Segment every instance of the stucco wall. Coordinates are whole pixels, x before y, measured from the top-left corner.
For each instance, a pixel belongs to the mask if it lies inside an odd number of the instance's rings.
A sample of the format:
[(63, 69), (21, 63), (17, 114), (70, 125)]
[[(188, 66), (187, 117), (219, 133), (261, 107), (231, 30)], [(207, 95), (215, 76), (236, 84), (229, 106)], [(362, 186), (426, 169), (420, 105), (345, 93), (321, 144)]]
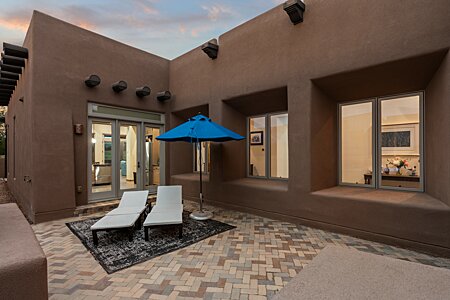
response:
[[(415, 207), (407, 209), (398, 202), (398, 192), (367, 191), (371, 196), (364, 200), (359, 189), (338, 189), (327, 195), (310, 193), (337, 186), (337, 105), (340, 101), (424, 90), (433, 77), (435, 93), (440, 100), (427, 102), (427, 108), (433, 106), (432, 117), (443, 118), (450, 105), (445, 99), (449, 97), (448, 85), (443, 87), (448, 71), (447, 62), (434, 74), (445, 53), (426, 55), (450, 47), (450, 12), (445, 1), (437, 1), (425, 6), (422, 1), (308, 1), (304, 22), (294, 27), (280, 5), (219, 37), (220, 49), (218, 59), (210, 60), (198, 47), (170, 62), (170, 90), (178, 96), (171, 104), (171, 111), (185, 109), (207, 101), (211, 117), (226, 126), (231, 126), (239, 133), (245, 135), (245, 117), (223, 102), (229, 99), (287, 85), (289, 120), (289, 180), (284, 182), (245, 178), (245, 141), (212, 145), (211, 174), (205, 195), (208, 200), (221, 205), (275, 217), (319, 224), (329, 228), (351, 228), (357, 230), (450, 247), (449, 206), (450, 185), (444, 184), (437, 170), (426, 174), (427, 188), (426, 193), (437, 197), (433, 199), (425, 194), (399, 193), (408, 199), (403, 205)], [(174, 177), (175, 182), (189, 186), (189, 196), (195, 197), (197, 182)], [(423, 217), (418, 211), (432, 202), (432, 209), (443, 219)], [(433, 169), (443, 167), (436, 160), (427, 159), (427, 166)], [(174, 159), (178, 154), (172, 146), (169, 159)], [(441, 145), (446, 145), (450, 135), (438, 137), (445, 140)], [(386, 200), (393, 201), (388, 208), (381, 204)], [(442, 159), (449, 156), (435, 149)], [(334, 75), (331, 80), (316, 80)], [(351, 195), (359, 195), (350, 202)], [(398, 224), (399, 217), (403, 220), (403, 225)], [(364, 201), (357, 204), (358, 197)]]
[[(450, 46), (450, 14), (447, 1), (439, 0), (427, 5), (417, 0), (404, 1), (312, 0), (307, 3), (304, 23), (293, 26), (281, 5), (219, 36), (219, 57), (212, 61), (198, 48), (169, 61), (84, 30), (37, 12), (33, 16), (32, 25), (33, 53), (28, 63), (33, 65), (33, 91), (28, 113), (32, 120), (22, 142), (31, 141), (33, 148), (17, 154), (32, 159), (32, 168), (23, 160), (18, 164), (31, 172), (33, 192), (22, 199), (32, 199), (32, 212), (38, 221), (70, 214), (74, 207), (87, 203), (87, 135), (74, 136), (71, 124), (80, 123), (87, 127), (87, 101), (166, 113), (168, 128), (172, 128), (197, 112), (207, 113), (215, 121), (245, 136), (248, 115), (283, 110), (289, 111), (289, 180), (281, 181), (246, 178), (246, 141), (211, 144), (211, 173), (205, 179), (204, 191), (207, 201), (232, 208), (386, 241), (390, 240), (409, 245), (427, 245), (439, 250), (450, 249), (450, 185), (446, 184), (450, 176), (441, 172), (448, 155), (449, 136), (445, 131), (450, 108), (449, 63), (447, 51)], [(414, 91), (425, 90), (426, 108), (426, 147), (425, 193), (414, 193), (337, 187), (337, 106), (338, 102)], [(192, 173), (192, 146), (184, 143), (173, 143), (166, 147), (166, 183), (183, 184), (184, 197), (197, 198), (199, 177)], [(169, 89), (175, 97), (166, 103), (158, 103), (153, 92), (151, 97), (140, 101), (134, 94), (133, 87), (149, 84), (154, 91)], [(92, 90), (84, 86), (83, 79), (92, 72), (102, 77), (102, 84)], [(109, 86), (117, 80), (127, 80), (129, 89), (118, 95)], [(15, 94), (11, 103), (11, 113), (24, 114)], [(31, 189), (18, 189), (25, 184), (12, 182), (15, 193), (29, 193)], [(77, 184), (83, 187), (83, 193), (75, 193)]]
[[(25, 168), (29, 171), (33, 170), (32, 179), (33, 195), (24, 196), (25, 202), (32, 203), (33, 208), (31, 214), (38, 221), (72, 215), (75, 206), (87, 204), (87, 102), (94, 102), (158, 112), (165, 112), (164, 108), (156, 99), (156, 92), (168, 89), (168, 73), (169, 61), (59, 20), (39, 12), (35, 11), (31, 23), (29, 35), (35, 42), (30, 50), (31, 55), (28, 64), (33, 64), (33, 98), (28, 97), (22, 106), (32, 108), (32, 116), (30, 110), (30, 118), (22, 117), (32, 123), (33, 132), (27, 131), (21, 144), (29, 159), (21, 159), (16, 162), (18, 168)], [(97, 74), (102, 80), (100, 85), (91, 89), (84, 86), (84, 79), (91, 74)], [(148, 97), (141, 99), (135, 95), (135, 87), (146, 85), (151, 86), (152, 94)], [(118, 95), (112, 91), (111, 84), (119, 80), (125, 80), (128, 84), (128, 89)], [(9, 114), (23, 115), (16, 93), (11, 101)], [(74, 135), (72, 124), (84, 124), (84, 135)], [(23, 192), (22, 185), (11, 181), (10, 185), (17, 195)], [(20, 83), (30, 84), (31, 80), (21, 78)], [(77, 185), (82, 186), (82, 193), (76, 193)], [(24, 145), (34, 145), (32, 151)], [(33, 167), (27, 166), (32, 158)], [(30, 72), (31, 68), (26, 67), (26, 72)]]

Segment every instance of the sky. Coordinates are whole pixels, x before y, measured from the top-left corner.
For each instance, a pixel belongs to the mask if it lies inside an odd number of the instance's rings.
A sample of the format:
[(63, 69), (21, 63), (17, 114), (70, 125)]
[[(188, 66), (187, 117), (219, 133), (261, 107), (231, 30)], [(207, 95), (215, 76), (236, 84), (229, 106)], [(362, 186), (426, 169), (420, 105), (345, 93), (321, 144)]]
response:
[(8, 42), (13, 44), (22, 45), (32, 14), (32, 10), (37, 10), (84, 28), (106, 36), (132, 46), (166, 58), (172, 59), (233, 28), (276, 6), (286, 0), (120, 0), (0, 0), (0, 42)]

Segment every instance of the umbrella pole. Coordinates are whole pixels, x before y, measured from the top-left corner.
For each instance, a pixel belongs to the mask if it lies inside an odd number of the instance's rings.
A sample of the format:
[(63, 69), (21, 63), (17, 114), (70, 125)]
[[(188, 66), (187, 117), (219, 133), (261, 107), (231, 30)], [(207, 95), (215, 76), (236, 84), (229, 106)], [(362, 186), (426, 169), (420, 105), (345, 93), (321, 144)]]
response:
[(202, 153), (201, 142), (197, 142), (196, 145), (196, 152), (198, 148), (199, 145), (200, 147), (200, 152), (199, 156), (200, 164), (200, 168), (199, 172), (200, 174), (200, 196), (199, 201), (200, 207), (199, 211), (195, 211), (190, 214), (190, 217), (195, 220), (207, 220), (212, 218), (213, 217), (213, 213), (208, 211), (203, 210), (203, 204), (202, 183)]
[(200, 212), (203, 212), (203, 207), (202, 184), (202, 153), (201, 142), (196, 145), (199, 146), (200, 152), (199, 156), (200, 164), (200, 168), (199, 172), (200, 176)]

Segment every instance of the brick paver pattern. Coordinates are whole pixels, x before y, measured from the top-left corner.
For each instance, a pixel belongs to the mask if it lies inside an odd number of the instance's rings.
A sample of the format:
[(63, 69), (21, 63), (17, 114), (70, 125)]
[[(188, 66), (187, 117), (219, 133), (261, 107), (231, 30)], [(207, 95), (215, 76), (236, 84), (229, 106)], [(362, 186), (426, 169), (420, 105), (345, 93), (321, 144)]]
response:
[[(51, 299), (123, 299), (127, 298), (156, 299), (269, 299), (318, 254), (322, 248), (329, 244), (337, 245), (439, 267), (450, 268), (450, 259), (440, 258), (365, 240), (285, 222), (277, 221), (245, 213), (212, 207), (207, 207), (215, 212), (215, 219), (237, 226), (236, 229), (217, 235), (180, 250), (160, 256), (118, 272), (108, 275), (78, 239), (65, 225), (65, 222), (82, 219), (87, 217), (78, 217), (32, 225), (48, 259), (49, 292)], [(188, 210), (193, 210), (196, 204), (186, 201), (184, 206)]]

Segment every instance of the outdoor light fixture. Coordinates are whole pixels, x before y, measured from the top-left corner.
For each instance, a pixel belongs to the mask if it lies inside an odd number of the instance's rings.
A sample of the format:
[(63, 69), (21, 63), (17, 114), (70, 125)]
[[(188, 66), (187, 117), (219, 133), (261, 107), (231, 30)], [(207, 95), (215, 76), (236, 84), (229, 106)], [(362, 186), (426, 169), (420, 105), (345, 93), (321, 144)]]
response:
[(218, 39), (212, 39), (201, 46), (201, 49), (212, 59), (216, 59), (218, 55), (219, 46), (217, 40)]
[(101, 81), (100, 77), (94, 74), (92, 74), (86, 78), (84, 82), (86, 86), (91, 88), (96, 86), (100, 84), (101, 82)]
[(305, 4), (300, 0), (291, 0), (284, 3), (283, 8), (289, 16), (291, 22), (295, 25), (299, 23), (303, 22), (303, 15), (305, 11)]
[(127, 83), (125, 81), (121, 80), (117, 82), (116, 82), (112, 85), (112, 89), (117, 93), (121, 92), (127, 88)]
[(161, 101), (165, 101), (170, 99), (171, 98), (171, 94), (170, 91), (162, 91), (157, 93), (157, 100)]
[(150, 95), (151, 91), (151, 89), (147, 86), (142, 86), (144, 87), (140, 87), (136, 88), (136, 95), (141, 98), (142, 97), (144, 97)]

